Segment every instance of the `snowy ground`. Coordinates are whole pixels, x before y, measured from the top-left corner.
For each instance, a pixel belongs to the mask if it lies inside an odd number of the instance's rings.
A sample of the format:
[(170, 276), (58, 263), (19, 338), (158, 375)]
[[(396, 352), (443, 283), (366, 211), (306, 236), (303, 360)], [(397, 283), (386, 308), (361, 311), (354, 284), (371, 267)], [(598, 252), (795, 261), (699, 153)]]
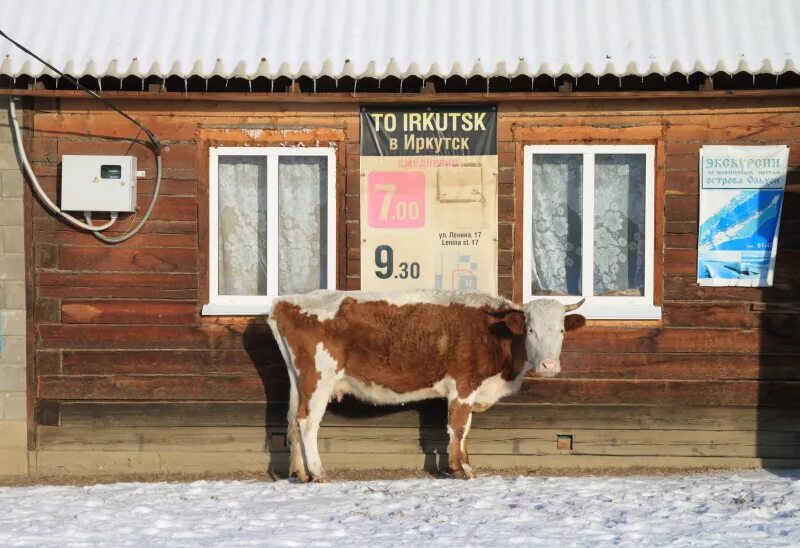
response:
[(5, 546), (252, 546), (411, 546), (454, 545), (503, 546), (507, 545), (588, 546), (606, 545), (749, 546), (800, 545), (800, 472), (774, 474), (763, 470), (735, 473), (665, 477), (530, 477), (504, 478), (490, 476), (471, 481), (436, 479), (332, 483), (325, 485), (302, 485), (286, 481), (272, 482), (202, 481), (183, 484), (135, 483), (72, 487), (34, 487), (0, 488), (0, 545)]

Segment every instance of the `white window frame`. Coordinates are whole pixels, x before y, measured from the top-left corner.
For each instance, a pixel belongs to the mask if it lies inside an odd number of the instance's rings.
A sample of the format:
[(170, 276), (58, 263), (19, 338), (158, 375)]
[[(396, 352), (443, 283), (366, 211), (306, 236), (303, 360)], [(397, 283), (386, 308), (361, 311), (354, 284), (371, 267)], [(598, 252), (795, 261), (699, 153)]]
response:
[[(329, 288), (336, 288), (336, 219), (338, 209), (336, 199), (336, 149), (332, 147), (209, 147), (209, 263), (208, 268), (209, 290), (209, 303), (204, 305), (202, 315), (255, 315), (268, 314), (274, 302), (278, 297), (278, 178), (280, 157), (296, 156), (327, 157), (328, 167), (327, 191), (328, 197), (327, 226), (327, 282)], [(223, 156), (252, 156), (267, 157), (267, 295), (220, 295), (218, 266), (219, 250), (218, 192), (219, 188), (219, 159)]]
[[(572, 304), (585, 297), (587, 301), (578, 311), (588, 319), (602, 319), (649, 320), (661, 318), (661, 308), (654, 305), (654, 241), (655, 145), (529, 145), (524, 147), (523, 226), (523, 302), (544, 298), (554, 298), (565, 304)], [(593, 296), (594, 244), (594, 182), (595, 158), (596, 154), (645, 154), (645, 249), (644, 296)], [(582, 259), (582, 296), (534, 296), (531, 289), (532, 245), (532, 199), (533, 183), (532, 163), (534, 154), (579, 154), (583, 156), (582, 182), (582, 248), (584, 252)], [(592, 250), (588, 255), (584, 250)]]

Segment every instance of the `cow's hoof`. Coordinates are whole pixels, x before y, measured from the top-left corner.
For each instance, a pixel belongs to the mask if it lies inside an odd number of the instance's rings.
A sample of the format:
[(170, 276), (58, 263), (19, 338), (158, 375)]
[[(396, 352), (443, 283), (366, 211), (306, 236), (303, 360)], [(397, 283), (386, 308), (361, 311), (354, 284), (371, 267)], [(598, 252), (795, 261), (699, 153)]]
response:
[(469, 464), (462, 464), (464, 479), (471, 480), (476, 478), (476, 475)]
[(328, 477), (323, 475), (324, 476), (315, 476), (312, 478), (312, 482), (315, 483), (331, 483), (331, 481)]
[(309, 481), (309, 476), (304, 472), (297, 471), (293, 471), (291, 472), (290, 473), (290, 478), (294, 478), (295, 479), (300, 483), (308, 483)]
[(451, 469), (450, 476), (454, 479), (461, 479), (468, 480), (475, 479), (476, 475), (475, 473), (469, 464), (463, 464), (460, 469)]

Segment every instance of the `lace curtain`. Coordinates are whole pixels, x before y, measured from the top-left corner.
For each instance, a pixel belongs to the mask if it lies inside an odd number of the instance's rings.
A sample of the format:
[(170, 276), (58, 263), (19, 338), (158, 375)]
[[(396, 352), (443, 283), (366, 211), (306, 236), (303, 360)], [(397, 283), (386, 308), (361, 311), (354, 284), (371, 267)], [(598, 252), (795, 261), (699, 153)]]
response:
[(247, 156), (221, 156), (219, 160), (218, 179), (219, 245), (218, 258), (219, 295), (267, 295), (267, 157)]
[(280, 294), (302, 293), (326, 286), (327, 246), (327, 157), (315, 157), (285, 156), (279, 158), (279, 224), (278, 277)]
[(645, 156), (640, 154), (598, 154), (595, 158), (594, 267), (594, 295), (620, 295), (635, 296), (644, 294), (645, 210)]
[[(593, 279), (594, 295), (642, 295), (644, 290), (645, 199), (645, 156), (640, 154), (597, 154), (595, 158)], [(582, 154), (534, 154), (532, 165), (532, 292), (536, 295), (580, 295), (582, 291), (581, 269), (582, 263), (582, 193), (583, 159)]]
[(580, 154), (534, 154), (532, 165), (533, 188), (532, 205), (532, 292), (536, 295), (581, 295), (582, 183), (583, 160)]
[[(268, 230), (267, 185), (276, 183), (267, 179), (267, 158), (256, 156), (221, 156), (219, 162), (219, 295), (267, 295), (267, 236)], [(304, 292), (326, 286), (327, 244), (327, 157), (282, 156), (278, 162), (278, 290), (280, 294)]]

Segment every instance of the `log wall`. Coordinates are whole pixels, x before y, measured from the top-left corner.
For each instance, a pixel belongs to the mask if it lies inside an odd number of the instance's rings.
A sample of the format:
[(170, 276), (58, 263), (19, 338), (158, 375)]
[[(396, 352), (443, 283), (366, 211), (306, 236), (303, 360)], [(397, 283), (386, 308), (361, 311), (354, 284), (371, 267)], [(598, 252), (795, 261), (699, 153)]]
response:
[[(664, 309), (660, 322), (594, 322), (566, 337), (560, 378), (526, 379), (521, 393), (509, 399), (508, 414), (519, 404), (739, 407), (792, 409), (800, 405), (800, 275), (800, 102), (797, 95), (689, 94), (661, 98), (653, 94), (626, 94), (618, 96), (502, 96), (499, 104), (499, 288), (503, 295), (517, 299), (521, 296), (522, 149), (526, 144), (609, 143), (656, 144), (656, 300)], [(284, 367), (262, 319), (200, 316), (207, 294), (208, 146), (225, 145), (337, 146), (339, 288), (359, 289), (359, 99), (300, 101), (288, 95), (282, 101), (166, 100), (155, 98), (118, 100), (117, 104), (151, 128), (165, 144), (163, 189), (152, 217), (138, 236), (112, 248), (55, 220), (28, 192), (26, 221), (32, 244), (27, 273), (32, 302), (32, 378), (40, 425), (61, 424), (60, 408), (68, 404), (105, 402), (140, 404), (139, 410), (182, 402), (208, 402), (202, 409), (238, 402), (285, 402), (287, 389)], [(714, 288), (695, 285), (699, 147), (704, 144), (789, 144), (789, 171), (780, 232), (774, 288)], [(153, 187), (154, 159), (145, 147), (124, 141), (137, 135), (134, 126), (88, 99), (37, 99), (29, 115), (29, 156), (45, 189), (55, 198), (62, 154), (135, 154), (148, 176), (139, 180), (139, 208), (146, 207)], [(459, 101), (480, 101), (480, 96), (464, 95)]]

